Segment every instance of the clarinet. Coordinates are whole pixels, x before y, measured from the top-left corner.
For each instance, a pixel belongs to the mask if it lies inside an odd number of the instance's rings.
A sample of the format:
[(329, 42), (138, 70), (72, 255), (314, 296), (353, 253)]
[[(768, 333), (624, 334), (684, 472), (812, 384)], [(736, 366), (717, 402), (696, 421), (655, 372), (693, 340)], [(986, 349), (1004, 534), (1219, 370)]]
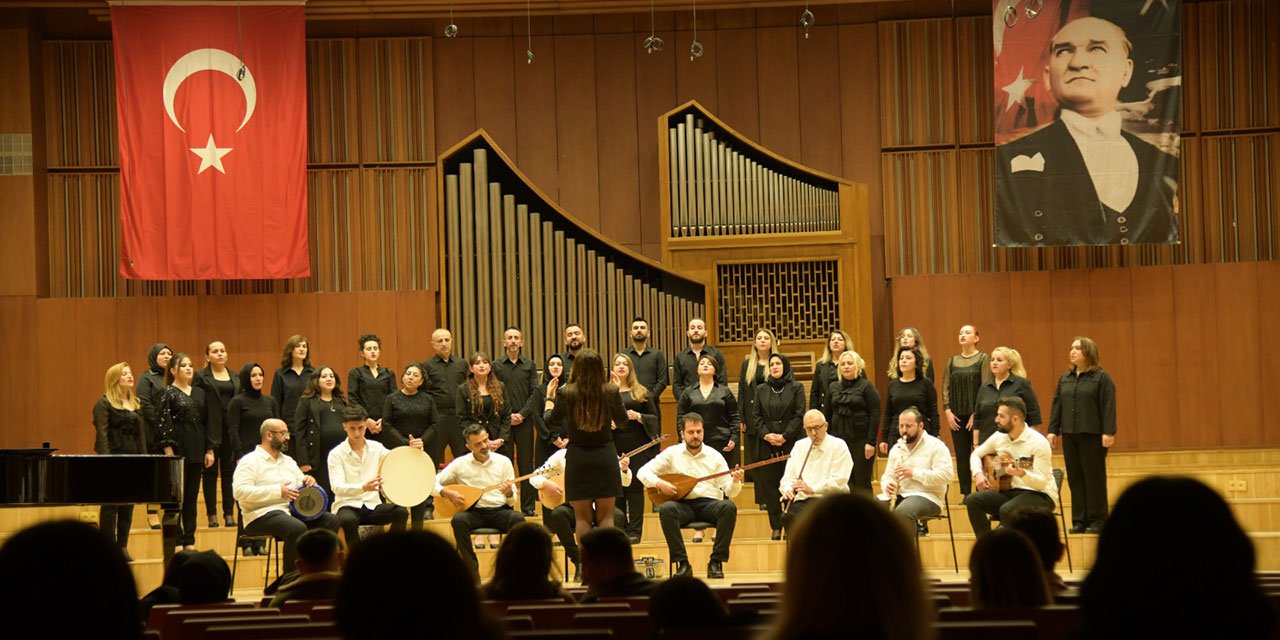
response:
[[(812, 441), (810, 441), (810, 446), (806, 453), (806, 455), (802, 462), (802, 465), (797, 475), (797, 479), (802, 479), (804, 470), (807, 465), (807, 462), (812, 451), (813, 450)], [(793, 498), (789, 500), (785, 499), (782, 500), (782, 506), (781, 511), (784, 515), (788, 513), (790, 506), (794, 503), (795, 498), (793, 493)]]
[[(886, 492), (889, 502), (888, 507), (891, 513), (896, 509), (896, 499), (900, 489), (900, 481), (895, 477), (893, 480), (893, 484), (891, 490)], [(898, 442), (894, 445), (893, 449), (905, 446), (905, 438), (900, 438)], [(897, 468), (896, 466), (893, 472), (896, 472)], [(894, 475), (891, 471), (891, 476)]]

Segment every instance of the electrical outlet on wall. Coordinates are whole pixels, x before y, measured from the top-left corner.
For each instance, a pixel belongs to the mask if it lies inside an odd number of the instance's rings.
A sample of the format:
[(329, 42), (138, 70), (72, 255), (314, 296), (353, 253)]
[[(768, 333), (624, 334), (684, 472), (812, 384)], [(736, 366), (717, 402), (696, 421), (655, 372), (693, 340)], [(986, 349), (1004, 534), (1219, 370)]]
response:
[(1228, 490), (1232, 492), (1242, 492), (1247, 491), (1247, 481), (1243, 480), (1232, 480), (1228, 482)]

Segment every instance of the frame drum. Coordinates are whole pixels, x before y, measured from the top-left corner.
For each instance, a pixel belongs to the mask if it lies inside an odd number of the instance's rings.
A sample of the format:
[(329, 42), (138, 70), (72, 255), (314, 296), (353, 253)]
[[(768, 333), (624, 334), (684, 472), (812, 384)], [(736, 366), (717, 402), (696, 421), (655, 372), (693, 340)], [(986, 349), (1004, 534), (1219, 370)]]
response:
[(388, 501), (403, 507), (415, 507), (430, 497), (435, 483), (436, 465), (429, 455), (423, 451), (409, 446), (402, 446), (394, 449), (387, 454), (380, 463), (379, 474), (383, 479), (381, 490)]
[(304, 521), (311, 521), (316, 519), (328, 509), (329, 499), (327, 492), (317, 484), (299, 489), (299, 495), (290, 505), (290, 510), (295, 516)]

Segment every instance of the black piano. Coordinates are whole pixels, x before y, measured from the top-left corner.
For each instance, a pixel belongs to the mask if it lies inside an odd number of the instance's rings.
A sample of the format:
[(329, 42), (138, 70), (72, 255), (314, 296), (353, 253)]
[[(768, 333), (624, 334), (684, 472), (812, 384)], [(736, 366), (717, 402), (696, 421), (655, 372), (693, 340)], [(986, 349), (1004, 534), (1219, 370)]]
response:
[(177, 543), (178, 519), (183, 490), (183, 459), (175, 456), (153, 455), (54, 455), (55, 448), (0, 450), (0, 507), (66, 506), (124, 504), (159, 504), (163, 510), (162, 525), (164, 556), (166, 566)]

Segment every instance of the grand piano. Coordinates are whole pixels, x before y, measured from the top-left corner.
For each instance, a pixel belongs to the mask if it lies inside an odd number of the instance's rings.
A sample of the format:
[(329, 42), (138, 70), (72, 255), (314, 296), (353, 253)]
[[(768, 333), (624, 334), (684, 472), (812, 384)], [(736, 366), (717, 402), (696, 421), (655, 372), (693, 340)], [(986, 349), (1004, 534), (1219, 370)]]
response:
[(155, 455), (55, 455), (52, 448), (0, 450), (0, 508), (124, 504), (158, 504), (163, 509), (162, 530), (165, 565), (172, 555), (178, 539), (178, 519), (183, 489), (183, 458), (175, 456)]

